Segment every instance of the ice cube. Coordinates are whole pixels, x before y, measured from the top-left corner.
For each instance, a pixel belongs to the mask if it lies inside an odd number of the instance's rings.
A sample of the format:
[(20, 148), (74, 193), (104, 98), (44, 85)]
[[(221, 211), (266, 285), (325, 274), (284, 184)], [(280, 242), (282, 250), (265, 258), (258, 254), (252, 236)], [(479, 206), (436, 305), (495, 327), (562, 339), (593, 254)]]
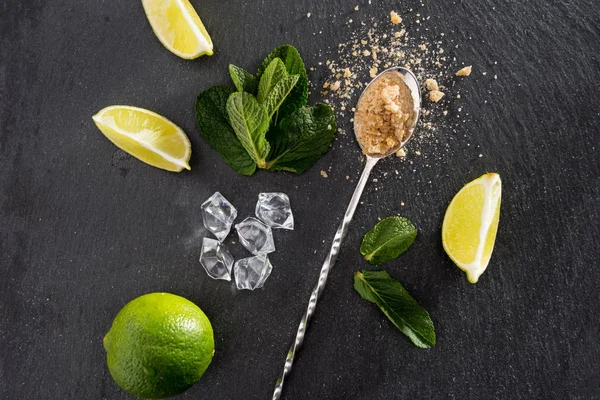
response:
[(285, 193), (260, 193), (258, 201), (256, 206), (255, 213), (257, 217), (273, 228), (278, 228), (292, 230), (294, 229), (294, 221), (289, 198)]
[(260, 254), (260, 255), (242, 259), (235, 262), (234, 268), (234, 272), (237, 288), (241, 290), (246, 289), (252, 290), (263, 287), (264, 283), (271, 273), (273, 267), (267, 255), (265, 254)]
[(203, 240), (201, 254), (199, 260), (209, 276), (214, 279), (220, 279), (230, 281), (231, 279), (231, 271), (234, 261), (234, 259), (230, 253), (225, 247), (224, 245), (217, 240), (205, 237)]
[(275, 247), (271, 228), (263, 222), (253, 217), (248, 217), (240, 223), (235, 225), (241, 244), (248, 250), (255, 255), (270, 253), (275, 251)]
[(222, 242), (226, 238), (237, 215), (237, 211), (230, 202), (222, 196), (219, 192), (215, 192), (211, 197), (202, 204), (202, 214), (204, 226), (217, 237), (218, 240)]

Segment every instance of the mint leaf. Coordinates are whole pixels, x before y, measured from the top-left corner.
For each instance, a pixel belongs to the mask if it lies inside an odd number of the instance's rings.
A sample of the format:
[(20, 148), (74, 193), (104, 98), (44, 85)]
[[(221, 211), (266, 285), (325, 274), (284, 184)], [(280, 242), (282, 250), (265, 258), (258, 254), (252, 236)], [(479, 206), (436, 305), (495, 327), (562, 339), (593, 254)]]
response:
[(298, 173), (305, 171), (327, 152), (333, 140), (336, 129), (336, 121), (332, 108), (324, 104), (318, 104), (314, 107), (303, 107), (282, 121), (279, 127), (271, 128), (267, 134), (267, 139), (272, 146), (267, 161), (267, 168), (273, 170), (283, 170)]
[(408, 219), (400, 217), (388, 217), (375, 225), (364, 237), (360, 249), (361, 253), (370, 264), (381, 265), (397, 257), (409, 248), (414, 241), (417, 235), (417, 229)]
[(299, 75), (289, 75), (291, 76), (286, 76), (277, 83), (270, 92), (267, 96), (263, 104), (270, 120), (273, 115), (278, 109), (284, 101), (299, 79)]
[(433, 323), (428, 313), (408, 292), (401, 283), (392, 277), (385, 271), (363, 271), (354, 273), (354, 288), (363, 298), (378, 305), (379, 307), (398, 329), (411, 339), (416, 346), (423, 348), (435, 347), (436, 339)]
[(238, 91), (243, 92), (247, 92), (255, 95), (257, 90), (258, 82), (254, 76), (243, 69), (232, 64), (229, 64), (229, 72), (232, 80), (234, 84)]
[(305, 67), (301, 57), (297, 50), (292, 45), (282, 45), (271, 52), (262, 63), (256, 74), (257, 79), (260, 79), (271, 62), (276, 58), (281, 59), (284, 64), (289, 75), (300, 75), (297, 82), (286, 99), (279, 108), (276, 123), (280, 121), (294, 112), (307, 104), (308, 92), (308, 79)]
[(252, 175), (256, 169), (256, 164), (246, 151), (237, 137), (229, 122), (226, 108), (226, 104), (229, 97), (233, 92), (233, 89), (223, 86), (213, 86), (199, 94), (196, 100), (195, 107), (195, 114), (198, 127), (201, 135), (211, 147), (217, 151), (228, 165), (241, 175)]
[(226, 107), (231, 125), (237, 137), (250, 156), (260, 168), (264, 168), (267, 155), (269, 154), (270, 146), (265, 137), (269, 124), (269, 120), (263, 106), (259, 104), (255, 97), (249, 93), (241, 92), (235, 92), (230, 95), (227, 101)]
[(279, 58), (275, 58), (270, 63), (262, 75), (259, 82), (257, 99), (259, 103), (263, 104), (269, 118), (276, 112), (298, 81), (299, 75), (292, 75), (288, 76), (284, 63)]
[(285, 66), (282, 60), (278, 58), (274, 58), (269, 64), (265, 70), (260, 77), (257, 99), (260, 104), (264, 103), (267, 97), (277, 83), (279, 83), (287, 74)]

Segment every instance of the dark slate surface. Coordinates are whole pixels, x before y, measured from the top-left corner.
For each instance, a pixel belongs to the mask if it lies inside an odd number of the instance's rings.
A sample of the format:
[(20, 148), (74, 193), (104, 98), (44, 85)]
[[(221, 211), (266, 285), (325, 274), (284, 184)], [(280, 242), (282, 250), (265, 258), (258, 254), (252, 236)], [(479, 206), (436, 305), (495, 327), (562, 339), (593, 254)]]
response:
[[(331, 152), (302, 176), (260, 172), (250, 179), (238, 176), (199, 138), (192, 113), (195, 94), (213, 84), (227, 82), (226, 65), (231, 62), (254, 69), (262, 57), (278, 44), (295, 43), (311, 67), (349, 33), (344, 24), (354, 5), (343, 1), (194, 1), (217, 46), (216, 55), (193, 62), (181, 60), (164, 50), (150, 30), (139, 1), (2, 1), (0, 10), (0, 399), (131, 399), (114, 384), (106, 368), (102, 339), (119, 309), (128, 301), (147, 292), (170, 291), (198, 303), (214, 322), (217, 353), (203, 380), (179, 398), (268, 399), (329, 244), (360, 171), (359, 152), (350, 135), (339, 137)], [(432, 39), (444, 32), (448, 54), (482, 72), (460, 82), (468, 94), (460, 102), (470, 114), (459, 135), (442, 129), (437, 133), (443, 146), (420, 146), (424, 156), (381, 162), (363, 199), (285, 392), (285, 399), (518, 399), (600, 399), (599, 246), (600, 163), (599, 156), (600, 5), (594, 0), (509, 0), (398, 2), (361, 0), (356, 19), (375, 16), (384, 20), (391, 8), (431, 16), (424, 34)], [(265, 288), (255, 293), (237, 292), (232, 284), (208, 280), (197, 261), (203, 229), (199, 211), (201, 202), (218, 189), (246, 216), (251, 214), (259, 191), (285, 191), (292, 200), (298, 228), (292, 232), (276, 232), (275, 269)], [(429, 311), (437, 328), (438, 346), (430, 350), (417, 349), (352, 288), (352, 272), (367, 267), (357, 251), (363, 234), (381, 217), (393, 214), (408, 216), (420, 229), (419, 237), (409, 252), (387, 266)], [(441, 249), (440, 227), (446, 205), (460, 186), (487, 171), (499, 171), (504, 183), (501, 223), (492, 263), (477, 285), (470, 285)], [(193, 144), (192, 172), (173, 174), (149, 167), (117, 150), (93, 125), (91, 116), (104, 106), (122, 103), (150, 108), (177, 122), (189, 135)], [(324, 76), (312, 72), (311, 79), (321, 84)], [(347, 116), (339, 121), (345, 130), (350, 128)], [(327, 180), (318, 171), (331, 168)], [(462, 121), (451, 111), (450, 123)], [(402, 173), (383, 175), (398, 168)], [(236, 257), (245, 254), (235, 246)]]

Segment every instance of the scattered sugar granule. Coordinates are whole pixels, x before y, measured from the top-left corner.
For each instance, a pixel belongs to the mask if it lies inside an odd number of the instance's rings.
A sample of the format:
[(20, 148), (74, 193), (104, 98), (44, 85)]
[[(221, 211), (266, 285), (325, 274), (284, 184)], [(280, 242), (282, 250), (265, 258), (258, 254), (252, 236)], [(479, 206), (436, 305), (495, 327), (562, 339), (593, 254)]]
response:
[(377, 75), (378, 69), (375, 67), (374, 67), (370, 69), (369, 72), (371, 78), (375, 78)]
[(362, 54), (363, 54), (363, 56), (367, 57), (371, 55), (371, 52), (368, 50), (364, 50)]
[(395, 153), (396, 157), (404, 157), (406, 156), (406, 152), (404, 148), (400, 149)]
[(332, 91), (336, 91), (340, 88), (341, 84), (341, 82), (340, 81), (336, 81), (328, 87)]
[(332, 126), (330, 123), (327, 127), (328, 130), (332, 130)]
[(321, 170), (320, 173), (323, 178), (327, 178), (328, 176), (327, 172), (325, 170)]
[(420, 50), (425, 51), (427, 50), (427, 48), (426, 44), (420, 44), (419, 47)]
[(311, 13), (309, 11), (306, 15), (307, 18), (310, 18), (311, 17)]
[(444, 110), (443, 113), (444, 116), (447, 116), (448, 112), (447, 110)]
[(390, 14), (390, 19), (393, 25), (394, 24), (399, 24), (402, 22), (402, 18), (394, 11), (391, 11)]
[(427, 90), (432, 91), (439, 90), (439, 87), (437, 81), (434, 79), (428, 79), (425, 81), (425, 85), (427, 89)]
[(479, 158), (482, 158), (483, 156), (483, 154), (479, 154)]
[(422, 155), (421, 154), (421, 152), (419, 151), (415, 151), (415, 154), (418, 156)]
[(351, 77), (352, 74), (349, 68), (345, 68), (343, 77), (347, 78)]
[(403, 206), (406, 204), (403, 202), (401, 202), (400, 205)]
[(347, 174), (346, 179), (347, 180), (351, 179), (350, 178)]
[(354, 10), (357, 11), (359, 10), (359, 6), (358, 5), (354, 7)]
[(403, 33), (403, 31), (397, 31), (399, 32), (395, 32), (394, 35), (395, 38), (399, 38), (402, 37)]
[(434, 103), (436, 103), (441, 100), (444, 96), (444, 93), (438, 90), (434, 90), (429, 92), (429, 100)]
[(472, 70), (472, 66), (468, 66), (461, 69), (454, 74), (457, 76), (469, 76)]

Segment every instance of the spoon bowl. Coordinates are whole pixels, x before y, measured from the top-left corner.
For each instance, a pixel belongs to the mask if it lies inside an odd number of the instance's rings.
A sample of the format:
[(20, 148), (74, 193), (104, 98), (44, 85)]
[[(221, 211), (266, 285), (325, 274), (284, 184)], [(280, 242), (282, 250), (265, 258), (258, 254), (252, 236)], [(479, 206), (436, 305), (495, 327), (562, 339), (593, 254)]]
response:
[(409, 89), (412, 100), (412, 113), (410, 117), (409, 124), (408, 134), (397, 146), (392, 149), (388, 150), (385, 154), (377, 155), (368, 154), (365, 150), (357, 132), (357, 123), (356, 112), (355, 110), (354, 127), (354, 131), (355, 137), (363, 153), (368, 157), (379, 159), (387, 157), (395, 153), (406, 145), (410, 139), (411, 139), (419, 119), (421, 99), (420, 86), (417, 78), (408, 68), (394, 66), (396, 67), (391, 67), (381, 72), (370, 81), (361, 94), (357, 103), (359, 104), (372, 85), (381, 78), (389, 73), (396, 72), (400, 74), (404, 83)]

